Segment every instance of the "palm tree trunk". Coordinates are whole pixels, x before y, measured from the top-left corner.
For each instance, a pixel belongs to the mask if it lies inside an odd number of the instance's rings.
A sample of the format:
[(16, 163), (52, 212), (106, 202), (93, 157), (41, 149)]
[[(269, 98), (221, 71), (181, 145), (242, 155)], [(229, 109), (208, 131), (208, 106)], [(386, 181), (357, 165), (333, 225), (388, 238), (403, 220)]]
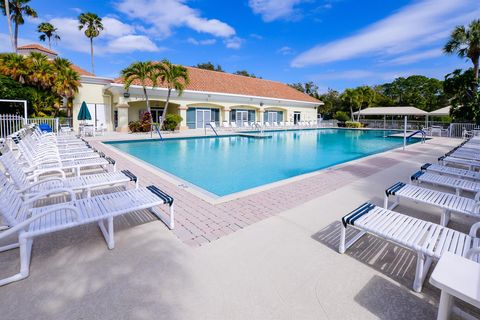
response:
[(474, 68), (474, 75), (476, 82), (477, 86), (478, 85), (479, 75), (479, 59), (478, 57), (473, 59), (471, 60), (473, 60)]
[(161, 128), (163, 127), (163, 123), (164, 123), (167, 112), (168, 107), (171, 94), (171, 88), (169, 88), (168, 91), (164, 109), (162, 113), (162, 118), (160, 123), (159, 126)]
[(350, 108), (351, 118), (353, 121), (354, 118), (352, 105), (350, 103)]
[(52, 38), (48, 37), (48, 42), (49, 48), (51, 51), (51, 39)]
[(13, 34), (11, 20), (9, 5), (9, 0), (4, 0), (6, 14), (7, 20), (7, 24), (8, 26), (10, 39), (12, 47), (12, 50), (15, 50), (15, 46)]
[(94, 67), (94, 53), (93, 42), (93, 38), (90, 38), (91, 50), (91, 62), (92, 70), (92, 74), (95, 74)]
[(14, 52), (17, 53), (18, 41), (18, 31), (19, 27), (17, 22), (15, 22), (15, 26), (14, 39)]
[(146, 88), (147, 87), (143, 86), (143, 90), (146, 102), (147, 110), (147, 111), (150, 116), (150, 128), (151, 138), (153, 135), (153, 133), (152, 128), (153, 130), (152, 124), (153, 122), (152, 115), (150, 107), (150, 103)]

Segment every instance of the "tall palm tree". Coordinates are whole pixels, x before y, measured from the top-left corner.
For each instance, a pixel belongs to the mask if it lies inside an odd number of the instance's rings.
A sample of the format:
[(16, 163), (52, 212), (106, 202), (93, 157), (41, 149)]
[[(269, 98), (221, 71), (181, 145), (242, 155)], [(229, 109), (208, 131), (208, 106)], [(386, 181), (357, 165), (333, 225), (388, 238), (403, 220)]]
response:
[(172, 90), (174, 89), (177, 93), (178, 96), (182, 95), (184, 89), (189, 83), (189, 78), (188, 71), (185, 67), (178, 65), (172, 64), (169, 60), (164, 59), (160, 63), (155, 65), (157, 71), (157, 75), (156, 79), (161, 81), (168, 89), (166, 102), (163, 110), (162, 117), (159, 127), (162, 128), (164, 123), (167, 112)]
[(17, 52), (18, 40), (19, 26), (24, 24), (25, 20), (24, 19), (24, 15), (36, 18), (37, 14), (35, 10), (28, 5), (31, 0), (8, 0), (1, 3), (0, 4), (5, 15), (7, 14), (7, 7), (9, 8), (11, 19), (14, 23), (14, 51)]
[(451, 54), (456, 53), (459, 57), (463, 58), (467, 58), (471, 60), (473, 64), (474, 68), (474, 73), (475, 79), (478, 83), (479, 75), (480, 44), (480, 19), (476, 19), (471, 22), (467, 28), (464, 26), (457, 26), (452, 32), (448, 41), (445, 45), (443, 49), (444, 53)]
[(94, 57), (93, 38), (100, 36), (100, 31), (104, 29), (101, 18), (97, 14), (88, 12), (89, 13), (84, 13), (80, 14), (78, 18), (79, 22), (79, 30), (85, 29), (84, 34), (90, 39), (91, 53), (91, 58), (92, 72), (94, 75)]
[(343, 94), (341, 95), (341, 99), (347, 104), (349, 105), (351, 117), (352, 121), (354, 119), (353, 112), (353, 108), (358, 106), (360, 103), (360, 98), (358, 93), (359, 92), (354, 89), (350, 88), (345, 90)]
[(13, 53), (9, 53), (0, 55), (0, 74), (11, 77), (14, 80), (19, 82), (23, 84), (26, 82), (29, 71), (29, 66), (27, 60), (24, 56)]
[(8, 26), (10, 39), (12, 47), (12, 49), (13, 51), (15, 46), (14, 43), (14, 38), (12, 29), (11, 18), (10, 14), (9, 1), (8, 0), (4, 0), (2, 8), (4, 8), (4, 14), (6, 15), (7, 19), (7, 24)]
[(26, 58), (28, 66), (29, 72), (27, 79), (27, 83), (34, 86), (44, 89), (47, 89), (51, 87), (54, 79), (53, 67), (52, 63), (48, 60), (47, 56), (41, 53), (35, 52), (31, 52)]
[(57, 28), (55, 28), (52, 24), (47, 22), (42, 22), (44, 23), (39, 24), (36, 31), (42, 34), (38, 38), (42, 41), (46, 41), (48, 38), (48, 44), (50, 50), (51, 48), (51, 41), (52, 37), (56, 42), (56, 40), (60, 40), (60, 37), (57, 32)]
[(121, 75), (124, 79), (124, 87), (127, 92), (129, 88), (134, 82), (142, 87), (147, 106), (147, 110), (151, 115), (150, 103), (147, 91), (147, 86), (155, 87), (156, 83), (156, 72), (155, 65), (150, 61), (143, 62), (135, 62), (126, 68), (121, 71)]
[(66, 59), (58, 57), (54, 59), (53, 64), (54, 71), (56, 75), (53, 85), (53, 91), (65, 100), (67, 109), (67, 116), (71, 118), (71, 110), (73, 106), (73, 99), (75, 95), (79, 91), (80, 83), (80, 75), (76, 71), (71, 68), (72, 63)]

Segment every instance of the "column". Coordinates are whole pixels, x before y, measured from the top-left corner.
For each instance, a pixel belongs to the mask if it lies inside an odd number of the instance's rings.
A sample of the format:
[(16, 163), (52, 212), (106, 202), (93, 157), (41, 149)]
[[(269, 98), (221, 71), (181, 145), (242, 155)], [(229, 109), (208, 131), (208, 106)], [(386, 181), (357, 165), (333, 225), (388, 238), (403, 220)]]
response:
[(230, 113), (231, 109), (226, 107), (223, 110), (223, 119), (222, 121), (230, 122)]
[(265, 109), (263, 108), (259, 108), (259, 119), (260, 117), (259, 121), (262, 126), (264, 123), (264, 117)]
[(119, 132), (127, 132), (129, 131), (128, 122), (129, 122), (128, 115), (128, 111), (129, 107), (128, 103), (120, 103), (116, 105), (116, 106), (118, 113), (118, 125), (116, 131)]
[(188, 129), (187, 122), (187, 114), (188, 106), (178, 106), (179, 114), (182, 118), (182, 121), (180, 125), (180, 130), (186, 130)]

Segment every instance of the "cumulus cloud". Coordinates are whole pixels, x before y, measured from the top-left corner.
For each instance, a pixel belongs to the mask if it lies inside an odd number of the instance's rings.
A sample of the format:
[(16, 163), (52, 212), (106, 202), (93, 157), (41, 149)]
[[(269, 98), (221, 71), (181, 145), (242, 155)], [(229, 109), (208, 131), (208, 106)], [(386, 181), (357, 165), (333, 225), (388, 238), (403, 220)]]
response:
[(230, 49), (237, 49), (241, 48), (242, 44), (244, 41), (244, 40), (238, 37), (233, 37), (224, 40), (226, 47)]
[(216, 39), (210, 39), (198, 40), (190, 37), (190, 38), (187, 39), (187, 42), (194, 45), (212, 45), (216, 43)]
[[(111, 17), (102, 17), (104, 28), (99, 37), (94, 39), (94, 49), (96, 53), (101, 55), (105, 54), (126, 53), (137, 51), (143, 51), (154, 52), (160, 50), (154, 42), (145, 35), (139, 35), (135, 34), (135, 28), (116, 19)], [(78, 23), (77, 19), (69, 18), (54, 18), (49, 21), (57, 27), (61, 40), (58, 45), (63, 48), (79, 52), (90, 53), (90, 44), (89, 40), (84, 34), (84, 32), (78, 29)]]
[(401, 56), (395, 58), (389, 61), (389, 63), (394, 64), (400, 65), (405, 64), (409, 64), (424, 60), (441, 56), (443, 53), (441, 49), (439, 48), (429, 50), (420, 52)]
[(116, 7), (121, 12), (133, 19), (138, 19), (145, 23), (152, 25), (154, 27), (147, 30), (163, 37), (167, 37), (171, 35), (173, 28), (180, 27), (187, 27), (201, 33), (205, 33), (224, 38), (233, 37), (236, 33), (233, 27), (222, 21), (215, 19), (210, 19), (202, 17), (200, 12), (186, 5), (184, 0), (120, 0)]
[(391, 57), (435, 42), (448, 36), (448, 31), (458, 24), (465, 24), (480, 14), (477, 0), (423, 0), (404, 7), (395, 13), (375, 23), (351, 36), (325, 44), (318, 45), (296, 57), (290, 64), (294, 67), (301, 67), (351, 59), (368, 55), (385, 55)]
[(249, 5), (252, 10), (255, 14), (259, 14), (265, 22), (270, 22), (278, 19), (287, 18), (291, 17), (295, 10), (295, 6), (301, 3), (303, 0), (249, 0)]
[(283, 55), (290, 55), (294, 54), (294, 50), (291, 48), (287, 46), (284, 46), (277, 50), (277, 53), (279, 53)]
[[(12, 52), (13, 50), (9, 34), (4, 33), (0, 33), (0, 53), (8, 52)], [(35, 43), (36, 41), (24, 38), (18, 38), (18, 45), (20, 46), (28, 44)]]

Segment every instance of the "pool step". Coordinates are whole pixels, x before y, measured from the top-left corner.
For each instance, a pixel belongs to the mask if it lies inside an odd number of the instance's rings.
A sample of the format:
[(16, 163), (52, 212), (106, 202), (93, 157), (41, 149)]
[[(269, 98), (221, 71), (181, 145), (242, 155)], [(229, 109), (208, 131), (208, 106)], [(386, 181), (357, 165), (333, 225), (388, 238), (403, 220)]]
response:
[(250, 138), (259, 139), (265, 139), (272, 138), (272, 135), (263, 133), (257, 133), (253, 134), (247, 133), (239, 133), (239, 136)]

